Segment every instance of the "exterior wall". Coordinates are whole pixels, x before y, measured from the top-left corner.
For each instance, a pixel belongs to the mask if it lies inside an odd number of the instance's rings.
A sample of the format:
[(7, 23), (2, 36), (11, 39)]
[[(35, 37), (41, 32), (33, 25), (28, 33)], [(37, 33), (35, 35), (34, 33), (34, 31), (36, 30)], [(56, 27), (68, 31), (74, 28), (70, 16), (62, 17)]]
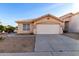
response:
[[(55, 19), (55, 18), (50, 17), (47, 17), (43, 18), (41, 20), (39, 19), (38, 21), (34, 22), (34, 25), (43, 23), (54, 24), (61, 24), (59, 25), (63, 28), (64, 27), (64, 23), (60, 21)], [(49, 18), (49, 19), (48, 20), (48, 18)]]
[[(36, 25), (39, 24), (59, 24), (63, 30), (64, 28), (64, 23), (60, 21), (59, 20), (52, 17), (47, 17), (46, 15), (46, 17), (38, 19), (39, 20), (34, 21), (34, 23), (29, 23), (30, 25), (30, 30), (28, 31), (24, 31), (23, 28), (23, 23), (18, 23), (18, 27), (19, 27), (17, 31), (18, 35), (19, 34), (23, 33), (21, 34), (29, 33), (35, 33), (36, 31)], [(26, 22), (25, 24), (27, 24)]]
[(79, 32), (79, 14), (75, 15), (70, 19), (72, 19), (69, 23), (69, 32)]
[[(34, 26), (35, 28), (33, 30), (34, 33), (36, 33), (36, 26), (39, 24), (53, 24), (51, 25), (55, 24), (59, 24), (61, 28), (60, 30), (62, 29), (63, 30), (64, 28), (64, 22), (62, 22), (51, 17), (44, 17), (46, 18), (39, 19), (39, 20), (34, 22)], [(61, 31), (60, 32), (62, 35), (63, 31)], [(49, 18), (49, 19), (48, 20), (48, 18)]]
[(17, 34), (22, 34), (31, 33), (32, 31), (32, 27), (31, 26), (33, 25), (29, 24), (30, 26), (30, 30), (25, 30), (27, 31), (23, 30), (23, 23), (18, 23), (18, 27)]
[[(79, 13), (75, 14), (73, 14), (70, 16), (66, 15), (66, 16), (59, 18), (64, 21), (64, 23), (67, 21), (69, 21), (69, 24), (64, 24), (64, 26), (68, 26), (69, 27), (64, 27), (64, 30), (68, 30), (68, 32), (75, 32), (79, 33)], [(69, 17), (66, 17), (67, 16)]]
[(73, 13), (69, 13), (65, 15), (60, 17), (61, 20), (67, 21), (71, 20), (69, 18), (73, 16)]
[(69, 18), (63, 19), (64, 23), (66, 21), (71, 21), (71, 17), (67, 17)]
[[(71, 17), (70, 17), (63, 19), (64, 23), (64, 31), (70, 32), (69, 31), (69, 25), (70, 21), (72, 21)], [(65, 23), (68, 22), (67, 24)]]
[(18, 23), (18, 26), (17, 33), (20, 33), (22, 31), (23, 27), (24, 26), (20, 23)]
[(62, 31), (66, 32), (69, 32), (69, 23), (72, 19), (70, 18), (75, 14), (71, 13), (69, 13), (65, 15), (60, 17), (61, 20), (64, 21), (64, 30)]

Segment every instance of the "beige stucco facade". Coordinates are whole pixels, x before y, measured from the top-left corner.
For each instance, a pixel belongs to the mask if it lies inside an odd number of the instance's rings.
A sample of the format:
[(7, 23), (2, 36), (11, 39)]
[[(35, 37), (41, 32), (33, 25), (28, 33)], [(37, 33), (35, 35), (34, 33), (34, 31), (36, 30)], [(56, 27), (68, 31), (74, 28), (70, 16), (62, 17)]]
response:
[(21, 33), (22, 34), (31, 33), (32, 32), (32, 28), (31, 30), (32, 27), (30, 23), (29, 26), (30, 24), (30, 30), (28, 30), (24, 31), (23, 28), (23, 24), (26, 24), (24, 23), (18, 23), (18, 28), (17, 33), (20, 34)]
[[(48, 14), (43, 16), (42, 16), (35, 19), (33, 19), (30, 21), (31, 20), (26, 20), (16, 21), (18, 25), (18, 28), (17, 33), (20, 34), (25, 34), (32, 33), (36, 33), (36, 26), (39, 24), (53, 24), (51, 25), (56, 24), (60, 25), (60, 28), (61, 26), (63, 30), (64, 28), (64, 22), (62, 21), (58, 18), (52, 15)], [(30, 29), (25, 31), (23, 29), (23, 24), (29, 24), (30, 25)]]

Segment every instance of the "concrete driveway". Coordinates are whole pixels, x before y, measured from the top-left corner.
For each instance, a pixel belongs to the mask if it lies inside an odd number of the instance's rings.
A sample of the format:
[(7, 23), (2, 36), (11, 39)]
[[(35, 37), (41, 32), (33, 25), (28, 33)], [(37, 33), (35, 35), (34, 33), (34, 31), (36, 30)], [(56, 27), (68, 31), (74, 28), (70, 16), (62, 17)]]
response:
[(67, 37), (63, 35), (38, 35), (37, 34), (36, 39), (35, 52), (51, 52), (51, 55), (59, 55), (57, 56), (64, 55), (79, 55), (79, 40), (77, 40)]

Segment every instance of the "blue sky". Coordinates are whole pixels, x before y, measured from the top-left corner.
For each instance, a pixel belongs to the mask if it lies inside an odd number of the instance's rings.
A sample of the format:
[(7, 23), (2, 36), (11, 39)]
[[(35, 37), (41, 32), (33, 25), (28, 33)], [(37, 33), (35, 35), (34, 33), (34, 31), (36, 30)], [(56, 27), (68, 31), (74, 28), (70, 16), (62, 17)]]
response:
[(74, 4), (70, 3), (0, 3), (0, 23), (1, 21), (3, 25), (9, 25), (16, 26), (16, 22), (14, 21), (21, 19), (27, 19), (25, 20), (38, 17), (49, 13), (56, 16), (60, 16), (65, 14), (71, 12), (72, 8), (72, 5)]

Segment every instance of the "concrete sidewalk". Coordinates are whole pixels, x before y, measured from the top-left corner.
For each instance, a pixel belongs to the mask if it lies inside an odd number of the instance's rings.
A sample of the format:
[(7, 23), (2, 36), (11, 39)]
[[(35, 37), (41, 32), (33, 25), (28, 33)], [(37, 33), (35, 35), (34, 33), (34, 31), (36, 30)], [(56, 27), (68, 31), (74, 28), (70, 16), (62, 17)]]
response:
[(27, 52), (25, 53), (0, 53), (0, 56), (79, 56), (79, 52)]
[(27, 52), (25, 53), (0, 53), (0, 56), (52, 56), (51, 52)]

